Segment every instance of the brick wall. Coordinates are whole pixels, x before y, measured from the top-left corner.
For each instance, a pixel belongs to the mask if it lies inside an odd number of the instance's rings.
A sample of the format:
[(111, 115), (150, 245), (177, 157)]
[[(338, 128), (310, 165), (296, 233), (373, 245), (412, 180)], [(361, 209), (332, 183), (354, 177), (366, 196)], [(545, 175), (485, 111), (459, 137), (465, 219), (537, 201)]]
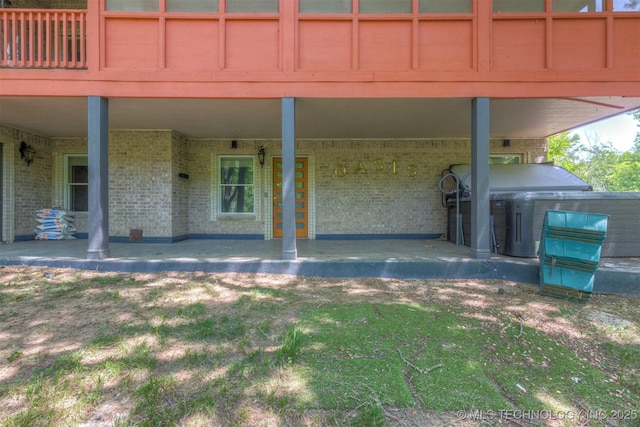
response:
[(439, 203), (440, 197), (437, 187), (440, 171), (453, 161), (458, 161), (468, 155), (467, 144), (458, 142), (422, 141), (330, 141), (321, 143), (316, 148), (316, 214), (317, 234), (426, 234), (441, 233), (444, 224)]
[[(128, 237), (131, 229), (141, 228), (145, 238), (181, 238), (188, 235), (237, 234), (270, 235), (272, 209), (271, 157), (280, 155), (280, 140), (240, 140), (237, 149), (231, 149), (229, 140), (189, 140), (173, 131), (111, 131), (109, 145), (110, 236)], [(297, 146), (297, 155), (310, 158), (310, 213), (311, 235), (352, 234), (440, 234), (446, 232), (446, 209), (442, 207), (438, 183), (442, 173), (451, 163), (470, 163), (470, 142), (466, 140), (301, 140)], [(0, 142), (4, 143), (4, 218), (15, 218), (14, 222), (3, 227), (3, 237), (14, 227), (17, 236), (33, 234), (35, 211), (39, 208), (64, 205), (64, 158), (66, 154), (87, 154), (86, 139), (48, 139), (7, 128), (0, 128)], [(218, 214), (218, 159), (220, 155), (255, 155), (261, 145), (266, 145), (267, 159), (264, 169), (256, 163), (255, 216), (224, 216)], [(502, 140), (491, 141), (490, 153), (520, 153), (526, 163), (546, 161), (545, 140), (512, 140), (509, 147), (503, 147)], [(19, 159), (18, 146), (23, 139), (38, 151), (33, 165), (29, 166)], [(77, 215), (78, 232), (86, 232), (86, 215)], [(188, 174), (188, 179), (179, 177), (180, 173)]]
[(131, 229), (143, 229), (143, 237), (168, 237), (172, 235), (171, 217), (172, 207), (171, 175), (172, 167), (172, 131), (115, 131), (109, 133), (109, 196), (110, 236), (128, 237)]
[(171, 157), (172, 161), (171, 179), (172, 203), (171, 225), (172, 229), (171, 236), (180, 238), (185, 237), (189, 234), (189, 178), (180, 177), (180, 174), (184, 174), (189, 175), (188, 146), (188, 140), (181, 135), (173, 132), (171, 145), (172, 153)]
[[(253, 216), (224, 216), (218, 215), (217, 187), (218, 181), (218, 156), (223, 155), (256, 155), (260, 146), (266, 143), (265, 141), (239, 141), (237, 149), (230, 149), (230, 140), (198, 140), (189, 142), (189, 167), (190, 173), (189, 186), (190, 190), (189, 207), (189, 229), (191, 234), (263, 234), (265, 229), (264, 219), (263, 215), (265, 199), (263, 191), (257, 190), (262, 188), (263, 177), (265, 170), (259, 167), (256, 160), (256, 202), (255, 207), (257, 215)], [(280, 146), (279, 142), (270, 145)]]
[[(298, 141), (297, 156), (310, 156), (315, 182), (311, 183), (315, 197), (310, 200), (310, 218), (317, 234), (437, 234), (446, 232), (446, 209), (441, 207), (438, 186), (441, 172), (453, 163), (470, 163), (470, 142), (466, 140), (373, 141), (369, 140), (321, 141)], [(271, 218), (270, 162), (256, 173), (256, 215), (249, 218), (217, 216), (217, 163), (219, 155), (255, 155), (260, 145), (267, 145), (267, 158), (280, 154), (280, 141), (239, 141), (237, 149), (230, 149), (230, 140), (190, 141), (189, 168), (190, 172), (189, 229), (192, 234), (268, 234)], [(491, 141), (491, 154), (506, 153), (522, 154), (524, 162), (545, 161), (544, 140), (511, 140), (510, 147), (502, 147), (502, 140)]]
[[(3, 183), (3, 224), (3, 240), (13, 240), (14, 236), (19, 239), (33, 237), (36, 224), (35, 214), (38, 209), (52, 207), (52, 165), (50, 144), (47, 138), (0, 126), (0, 142), (4, 144), (3, 151), (4, 170)], [(35, 159), (31, 165), (27, 165), (20, 157), (19, 147), (22, 141), (32, 146), (36, 153)]]
[[(316, 153), (316, 208), (317, 234), (439, 234), (446, 232), (446, 209), (441, 206), (441, 194), (437, 186), (442, 172), (452, 163), (470, 163), (470, 142), (450, 140), (423, 140), (419, 141), (333, 141), (304, 144)], [(514, 153), (523, 155), (523, 162), (544, 160), (545, 141), (513, 140), (510, 147), (503, 147), (501, 141), (491, 141), (491, 154)]]

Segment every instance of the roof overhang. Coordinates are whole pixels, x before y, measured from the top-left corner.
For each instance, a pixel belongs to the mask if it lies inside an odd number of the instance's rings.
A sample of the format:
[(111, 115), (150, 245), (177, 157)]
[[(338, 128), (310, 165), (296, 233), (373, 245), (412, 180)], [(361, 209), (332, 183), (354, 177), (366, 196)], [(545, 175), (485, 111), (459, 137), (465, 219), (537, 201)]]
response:
[[(435, 138), (440, 139), (469, 138), (471, 130), (471, 98), (296, 98), (296, 137), (303, 139), (371, 138), (384, 139)], [(232, 138), (236, 139), (281, 138), (281, 103), (279, 99), (166, 99), (114, 98), (109, 100), (109, 125), (111, 130), (130, 129), (172, 129), (189, 138), (200, 139)], [(640, 98), (622, 97), (586, 97), (582, 98), (552, 98), (490, 99), (490, 133), (492, 138), (540, 138), (640, 108)], [(54, 138), (85, 138), (87, 134), (87, 99), (83, 97), (1, 97), (0, 102), (0, 125)]]

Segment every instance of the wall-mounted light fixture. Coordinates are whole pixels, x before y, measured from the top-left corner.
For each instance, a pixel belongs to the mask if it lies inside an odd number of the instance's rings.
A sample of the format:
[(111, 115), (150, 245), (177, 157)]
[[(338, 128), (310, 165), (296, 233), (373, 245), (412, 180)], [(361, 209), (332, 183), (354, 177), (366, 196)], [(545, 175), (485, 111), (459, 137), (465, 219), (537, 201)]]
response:
[(236, 149), (238, 148), (237, 141), (238, 140), (232, 140), (231, 143), (231, 147), (232, 149)]
[(33, 162), (36, 152), (32, 147), (33, 146), (29, 145), (24, 141), (22, 141), (19, 150), (21, 158), (22, 159), (29, 165)]
[(266, 154), (264, 146), (260, 146), (260, 147), (257, 154), (258, 156), (258, 160), (261, 167), (263, 167), (265, 163), (265, 156)]
[(510, 143), (511, 143), (510, 139), (504, 139), (503, 142), (503, 147), (510, 147)]

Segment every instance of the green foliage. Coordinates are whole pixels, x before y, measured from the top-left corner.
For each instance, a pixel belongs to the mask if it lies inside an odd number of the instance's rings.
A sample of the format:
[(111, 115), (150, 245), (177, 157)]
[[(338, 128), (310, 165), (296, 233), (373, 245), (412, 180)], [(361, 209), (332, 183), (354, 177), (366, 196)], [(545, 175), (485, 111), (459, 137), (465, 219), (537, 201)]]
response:
[(9, 357), (7, 357), (7, 361), (10, 363), (14, 362), (13, 361), (18, 359), (23, 356), (23, 352), (19, 350), (13, 350)]
[[(568, 131), (549, 137), (548, 142), (548, 159), (556, 165), (560, 166), (573, 173), (591, 185), (595, 191), (640, 191), (640, 131), (636, 136), (635, 144), (629, 151), (621, 153), (615, 149), (610, 141), (602, 141), (598, 135), (587, 135), (586, 141), (582, 141), (578, 135), (569, 136)], [(640, 124), (640, 109), (632, 114)]]
[(368, 403), (363, 406), (355, 417), (350, 424), (354, 426), (380, 427), (386, 425), (385, 414), (383, 409), (379, 402), (371, 402), (373, 403)]
[(555, 165), (560, 166), (572, 172), (574, 171), (574, 152), (572, 147), (579, 143), (580, 139), (578, 135), (574, 135), (570, 137), (568, 132), (562, 132), (548, 138), (548, 160), (553, 162)]
[(640, 191), (640, 133), (637, 133), (634, 147), (630, 151), (621, 154), (617, 163), (613, 167), (611, 171), (611, 191)]
[(279, 359), (283, 362), (290, 363), (294, 362), (297, 356), (301, 346), (303, 334), (301, 328), (297, 325), (293, 325), (286, 333), (284, 337), (283, 344), (278, 351), (278, 355)]
[(218, 318), (214, 316), (198, 320), (188, 325), (187, 332), (187, 337), (197, 340), (221, 340), (237, 338), (243, 336), (246, 332), (246, 327), (240, 318), (223, 315)]

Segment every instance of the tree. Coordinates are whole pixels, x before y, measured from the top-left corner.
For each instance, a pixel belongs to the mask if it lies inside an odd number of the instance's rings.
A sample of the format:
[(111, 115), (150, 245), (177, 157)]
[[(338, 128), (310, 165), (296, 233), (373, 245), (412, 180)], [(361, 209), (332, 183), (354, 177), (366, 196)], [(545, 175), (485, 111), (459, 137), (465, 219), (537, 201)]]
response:
[(574, 147), (578, 151), (575, 156), (578, 161), (575, 165), (574, 173), (585, 181), (592, 185), (595, 191), (611, 191), (613, 184), (611, 177), (611, 173), (619, 158), (619, 154), (610, 141), (602, 141), (598, 134), (586, 134), (586, 141), (582, 142)]
[(580, 143), (580, 137), (576, 135), (569, 137), (569, 132), (562, 132), (548, 138), (548, 147), (547, 158), (556, 165), (564, 168), (574, 173), (575, 155), (571, 146)]
[(588, 183), (597, 191), (606, 191), (610, 188), (609, 175), (612, 166), (616, 160), (616, 152), (610, 142), (602, 143), (598, 134), (587, 135), (587, 141), (582, 141), (578, 135), (569, 136), (568, 131), (549, 137), (548, 146), (548, 159), (556, 165), (564, 168), (573, 173)]
[[(621, 154), (619, 159), (614, 166), (611, 173), (612, 191), (640, 191), (640, 132), (638, 132), (635, 139), (635, 143), (632, 149), (627, 152)], [(640, 121), (640, 111), (635, 114), (636, 120)]]
[(625, 9), (630, 10), (638, 10), (638, 9), (640, 5), (640, 0), (628, 0), (624, 5)]
[[(548, 159), (578, 176), (593, 187), (595, 191), (640, 191), (640, 133), (637, 134), (634, 148), (627, 152), (621, 153), (616, 150), (610, 141), (603, 142), (598, 134), (586, 135), (586, 141), (582, 141), (578, 135), (569, 136), (567, 131), (548, 138)], [(640, 122), (640, 111), (633, 114)]]

